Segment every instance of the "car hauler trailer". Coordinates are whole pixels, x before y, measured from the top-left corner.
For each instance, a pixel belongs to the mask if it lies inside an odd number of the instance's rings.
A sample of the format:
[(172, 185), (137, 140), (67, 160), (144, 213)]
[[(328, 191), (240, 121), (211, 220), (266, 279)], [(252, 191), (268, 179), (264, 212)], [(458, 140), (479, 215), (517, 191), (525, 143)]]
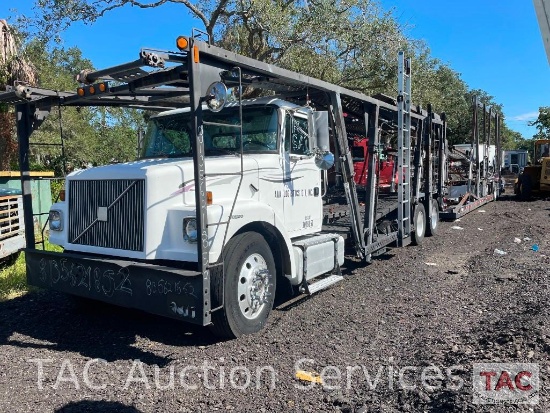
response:
[[(261, 330), (272, 308), (276, 283), (286, 279), (302, 293), (312, 294), (341, 280), (340, 266), (344, 263), (345, 248), (366, 262), (386, 247), (421, 243), (425, 233), (435, 234), (443, 194), (445, 117), (411, 105), (411, 64), (400, 52), (398, 94), (396, 102), (377, 99), (227, 51), (191, 37), (177, 38), (178, 52), (141, 51), (139, 60), (99, 71), (82, 71), (77, 78), (82, 84), (75, 94), (17, 86), (0, 95), (0, 102), (16, 104), (25, 221), (27, 276), (29, 284), (146, 311), (201, 325), (211, 325), (217, 335), (233, 337)], [(156, 110), (143, 143), (143, 157), (138, 161), (73, 172), (66, 180), (66, 200), (53, 205), (50, 214), (50, 242), (64, 247), (64, 253), (35, 250), (29, 182), (29, 142), (32, 133), (56, 106), (114, 106)], [(375, 159), (381, 132), (393, 133), (397, 150), (397, 192), (386, 200), (378, 191)], [(369, 137), (368, 184), (361, 201), (356, 190), (353, 163), (347, 139), (349, 132)], [(278, 95), (243, 101), (240, 91), (254, 89)], [(328, 170), (335, 170), (336, 182), (329, 184)]]
[[(500, 190), (502, 155), (500, 135), (500, 116), (490, 108), (480, 103), (478, 97), (474, 97), (472, 107), (472, 139), (470, 144), (455, 145), (446, 152), (446, 182), (444, 187), (448, 192), (444, 199), (440, 216), (441, 220), (454, 220), (498, 198)], [(482, 117), (480, 122), (480, 108)]]

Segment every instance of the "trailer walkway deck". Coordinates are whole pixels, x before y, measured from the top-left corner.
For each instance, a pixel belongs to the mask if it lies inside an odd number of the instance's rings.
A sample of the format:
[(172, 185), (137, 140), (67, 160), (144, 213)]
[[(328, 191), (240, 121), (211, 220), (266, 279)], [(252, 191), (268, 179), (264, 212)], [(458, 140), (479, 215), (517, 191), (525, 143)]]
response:
[[(324, 208), (323, 231), (337, 233), (346, 238), (350, 235), (351, 228), (351, 224), (348, 206), (339, 204), (326, 204)], [(380, 194), (380, 195), (377, 201), (376, 214), (376, 221), (380, 221), (389, 216), (395, 211), (397, 210), (398, 205), (397, 194)], [(365, 207), (365, 203), (361, 202), (360, 205), (360, 211), (361, 217), (364, 223)]]

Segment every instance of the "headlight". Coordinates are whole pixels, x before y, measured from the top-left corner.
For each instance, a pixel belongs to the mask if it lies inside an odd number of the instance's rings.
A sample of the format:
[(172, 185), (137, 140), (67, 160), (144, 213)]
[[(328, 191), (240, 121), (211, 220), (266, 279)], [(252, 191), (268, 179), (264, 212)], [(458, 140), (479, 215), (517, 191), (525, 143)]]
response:
[(49, 213), (49, 226), (50, 230), (55, 231), (61, 231), (63, 228), (62, 215), (61, 211), (53, 210), (52, 209)]
[(194, 218), (184, 218), (183, 223), (183, 234), (184, 240), (188, 242), (193, 243), (197, 241), (197, 232), (196, 219)]

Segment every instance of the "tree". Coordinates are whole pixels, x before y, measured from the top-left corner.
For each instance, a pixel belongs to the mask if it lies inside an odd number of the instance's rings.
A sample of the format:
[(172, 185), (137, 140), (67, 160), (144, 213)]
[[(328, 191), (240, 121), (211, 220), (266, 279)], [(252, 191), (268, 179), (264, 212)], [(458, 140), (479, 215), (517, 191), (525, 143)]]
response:
[(539, 139), (550, 139), (550, 107), (539, 107), (539, 113), (536, 120), (529, 122), (529, 126), (535, 126), (538, 132), (532, 138)]
[(33, 18), (21, 18), (21, 24), (26, 27), (32, 25), (36, 27), (36, 34), (47, 40), (54, 38), (62, 31), (75, 22), (83, 22), (89, 25), (112, 10), (124, 7), (137, 7), (145, 9), (153, 8), (172, 3), (180, 4), (203, 23), (207, 32), (213, 40), (218, 29), (217, 24), (222, 17), (227, 18), (239, 12), (241, 2), (236, 0), (209, 0), (205, 1), (177, 0), (61, 0), (36, 0), (35, 5), (39, 13)]
[[(145, 8), (161, 7), (169, 3), (179, 4), (202, 22), (207, 33), (215, 44), (238, 53), (371, 95), (382, 93), (395, 97), (397, 72), (396, 61), (398, 51), (403, 50), (413, 58), (413, 102), (424, 107), (431, 103), (435, 112), (447, 112), (449, 131), (448, 137), (452, 144), (471, 141), (471, 96), (479, 92), (488, 104), (495, 104), (485, 91), (470, 91), (457, 72), (431, 55), (429, 48), (422, 42), (409, 39), (391, 11), (383, 10), (378, 0), (151, 0), (36, 0), (38, 14), (35, 21), (41, 33), (49, 37), (76, 21), (90, 23), (114, 9), (130, 6)], [(506, 144), (512, 145), (513, 138), (503, 126)], [(494, 106), (502, 115), (502, 107)]]
[(180, 4), (203, 23), (204, 28), (214, 43), (244, 55), (332, 82), (369, 93), (387, 92), (394, 87), (396, 70), (395, 63), (398, 50), (407, 46), (407, 40), (392, 13), (383, 11), (378, 0), (197, 0), (159, 0), (155, 2), (140, 0), (40, 0), (36, 2), (37, 14), (32, 23), (38, 27), (37, 34), (49, 39), (74, 22), (81, 21), (89, 24), (114, 9), (131, 6), (145, 8), (160, 7), (169, 3)]
[(372, 94), (386, 92), (395, 89), (397, 51), (407, 46), (407, 40), (400, 26), (390, 12), (383, 12), (377, 1), (357, 0), (319, 0), (307, 2), (295, 1), (273, 1), (262, 0), (241, 2), (241, 9), (222, 21), (220, 46), (231, 49), (242, 54), (352, 89)]
[(425, 107), (430, 102), (437, 112), (444, 111), (448, 113), (451, 137), (458, 139), (463, 116), (468, 112), (469, 103), (464, 97), (468, 90), (460, 75), (433, 57), (424, 43), (408, 39), (391, 11), (384, 11), (377, 0), (210, 0), (203, 1), (181, 0), (162, 0), (155, 2), (136, 0), (41, 0), (36, 4), (40, 14), (35, 21), (41, 32), (52, 38), (51, 30), (59, 30), (76, 21), (92, 22), (114, 9), (132, 5), (143, 8), (160, 7), (168, 3), (179, 3), (203, 23), (206, 31), (214, 43), (235, 52), (368, 94), (384, 93), (395, 96), (397, 71), (396, 62), (398, 50), (404, 50), (413, 57), (414, 73), (413, 102)]
[[(13, 85), (16, 80), (31, 84), (36, 84), (36, 73), (35, 68), (24, 59), (18, 52), (18, 43), (16, 33), (10, 28), (5, 20), (0, 20), (0, 90), (5, 90), (6, 86)], [(0, 170), (8, 170), (17, 157), (17, 142), (14, 138), (14, 121), (13, 112), (7, 105), (0, 105)]]
[[(113, 108), (71, 107), (54, 107), (41, 127), (33, 133), (31, 141), (35, 143), (60, 143), (62, 133), (65, 144), (65, 158), (62, 157), (60, 147), (31, 146), (34, 169), (53, 169), (57, 176), (63, 176), (65, 164), (68, 170), (93, 164), (98, 165), (114, 162), (134, 160), (136, 156), (137, 136), (137, 129), (143, 127), (144, 119), (138, 111)], [(78, 86), (73, 73), (84, 68), (94, 69), (92, 63), (83, 57), (81, 51), (75, 47), (67, 49), (58, 46), (49, 47), (40, 40), (34, 39), (24, 46), (24, 54), (34, 62), (38, 74), (37, 83), (40, 87), (56, 90), (67, 91), (76, 90)]]

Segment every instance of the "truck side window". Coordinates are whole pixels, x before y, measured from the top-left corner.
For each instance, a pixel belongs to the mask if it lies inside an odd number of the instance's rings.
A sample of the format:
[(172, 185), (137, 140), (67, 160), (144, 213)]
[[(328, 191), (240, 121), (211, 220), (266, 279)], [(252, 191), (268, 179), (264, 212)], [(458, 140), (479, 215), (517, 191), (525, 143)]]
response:
[(308, 131), (308, 122), (307, 118), (303, 118), (287, 115), (285, 123), (286, 124), (285, 131), (285, 151), (292, 153), (292, 154), (305, 155), (310, 151), (310, 145)]

